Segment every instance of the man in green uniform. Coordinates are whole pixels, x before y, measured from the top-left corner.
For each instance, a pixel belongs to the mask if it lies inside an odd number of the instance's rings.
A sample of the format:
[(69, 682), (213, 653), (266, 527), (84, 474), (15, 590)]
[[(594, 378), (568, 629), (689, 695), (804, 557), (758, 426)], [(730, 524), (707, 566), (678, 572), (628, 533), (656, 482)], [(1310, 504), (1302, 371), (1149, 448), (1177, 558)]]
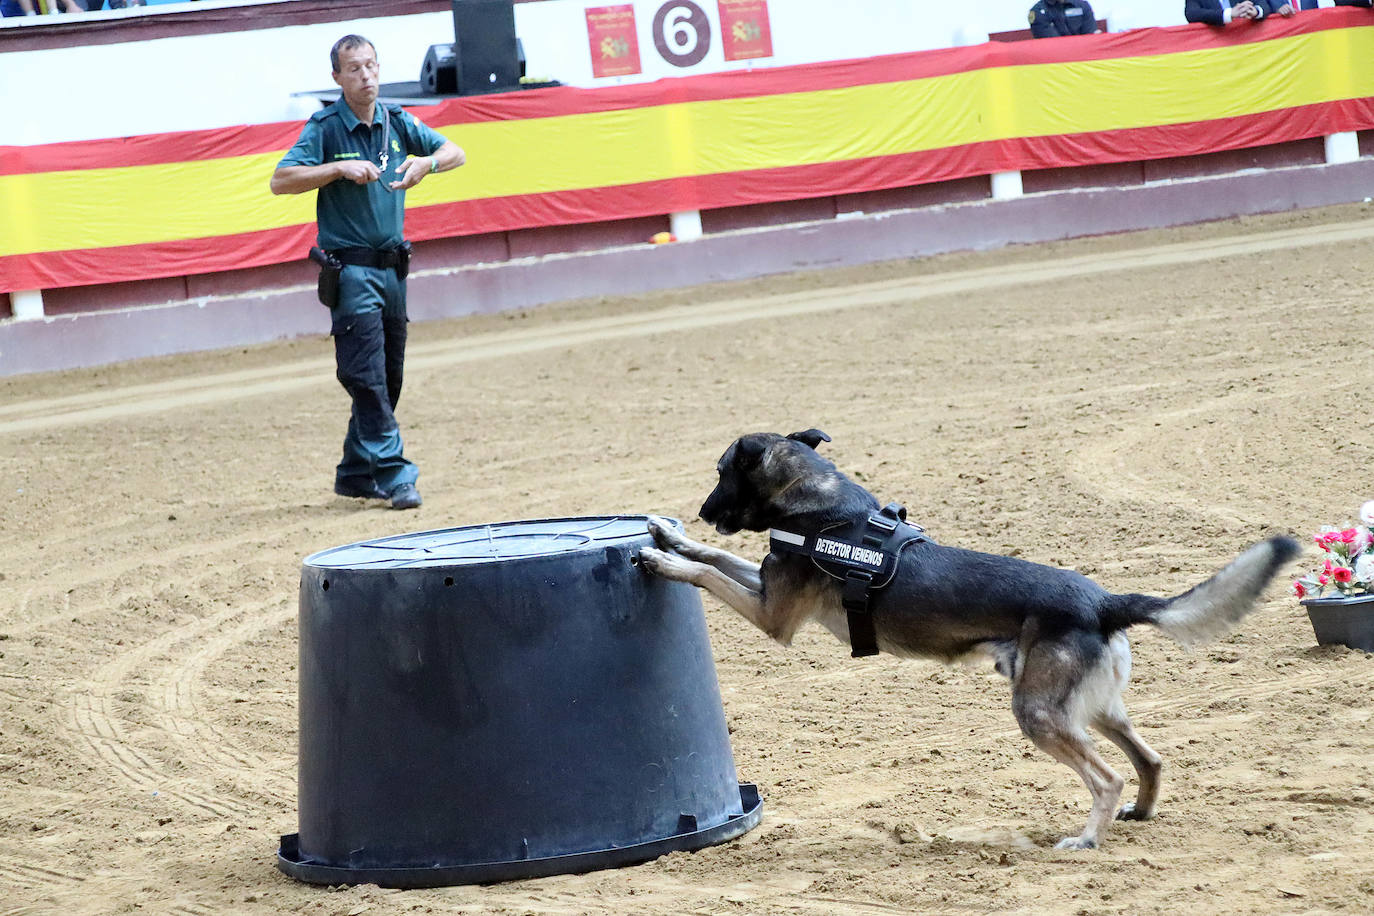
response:
[(352, 412), (333, 489), (340, 495), (385, 500), (395, 509), (417, 508), (422, 502), (416, 487), (417, 467), (406, 458), (394, 410), (401, 392), (407, 323), (405, 278), (409, 263), (409, 245), (403, 240), (404, 192), (431, 174), (460, 166), (466, 161), (463, 150), (395, 105), (378, 104), (379, 70), (374, 46), (362, 36), (348, 35), (336, 42), (330, 53), (333, 78), (343, 91), (340, 99), (312, 116), (271, 177), (270, 187), (273, 194), (296, 194), (317, 191), (318, 246), (343, 266), (337, 275), (337, 296), (329, 296), (338, 379), (352, 399)]

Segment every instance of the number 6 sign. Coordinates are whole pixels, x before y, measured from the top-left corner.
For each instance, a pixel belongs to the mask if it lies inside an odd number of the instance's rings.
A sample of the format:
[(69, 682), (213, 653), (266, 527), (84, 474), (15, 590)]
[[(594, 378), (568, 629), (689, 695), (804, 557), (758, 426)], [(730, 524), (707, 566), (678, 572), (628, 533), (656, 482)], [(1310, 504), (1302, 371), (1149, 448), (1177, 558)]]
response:
[[(651, 29), (653, 46), (664, 62), (673, 67), (687, 69), (699, 65), (712, 50), (713, 24), (704, 8), (693, 0), (668, 0), (658, 7), (653, 17)], [(623, 3), (613, 6), (585, 8), (594, 77), (599, 78), (637, 74), (641, 72), (634, 3)], [(723, 60), (730, 61), (772, 56), (767, 0), (716, 0)]]
[(710, 50), (711, 40), (711, 24), (705, 12), (695, 3), (690, 0), (673, 0), (658, 9), (653, 20), (653, 34), (654, 46), (664, 60), (674, 66), (684, 68), (693, 66), (701, 62)]

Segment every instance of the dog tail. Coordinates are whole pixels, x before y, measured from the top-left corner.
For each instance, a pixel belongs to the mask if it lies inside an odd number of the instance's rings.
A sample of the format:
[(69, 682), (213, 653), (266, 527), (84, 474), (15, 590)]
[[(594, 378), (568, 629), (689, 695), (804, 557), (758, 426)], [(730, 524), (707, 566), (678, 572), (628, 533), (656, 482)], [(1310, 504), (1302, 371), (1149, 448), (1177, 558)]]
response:
[(1300, 549), (1297, 542), (1288, 537), (1275, 537), (1252, 546), (1212, 577), (1177, 597), (1165, 599), (1141, 595), (1114, 595), (1116, 607), (1108, 609), (1107, 619), (1117, 619), (1125, 626), (1140, 623), (1154, 624), (1180, 644), (1189, 647), (1209, 642), (1231, 631), (1251, 610), (1265, 588), (1284, 566), (1297, 556)]

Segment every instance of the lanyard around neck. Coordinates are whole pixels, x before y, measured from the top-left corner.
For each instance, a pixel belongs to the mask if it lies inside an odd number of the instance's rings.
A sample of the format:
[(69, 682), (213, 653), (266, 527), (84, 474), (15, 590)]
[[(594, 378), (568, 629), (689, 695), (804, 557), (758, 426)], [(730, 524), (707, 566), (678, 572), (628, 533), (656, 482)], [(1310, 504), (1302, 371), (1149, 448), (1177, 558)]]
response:
[(387, 171), (387, 167), (389, 158), (390, 140), (389, 132), (390, 124), (390, 119), (389, 114), (379, 101), (375, 103), (382, 117), (384, 130), (381, 148), (379, 156), (379, 162), (380, 168), (383, 174)]

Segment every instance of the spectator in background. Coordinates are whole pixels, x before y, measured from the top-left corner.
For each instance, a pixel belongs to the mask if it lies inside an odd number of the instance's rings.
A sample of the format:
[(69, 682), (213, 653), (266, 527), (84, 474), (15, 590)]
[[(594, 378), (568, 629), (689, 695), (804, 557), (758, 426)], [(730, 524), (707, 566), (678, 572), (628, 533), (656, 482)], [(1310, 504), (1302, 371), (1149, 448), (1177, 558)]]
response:
[(1299, 0), (1296, 7), (1300, 10), (1310, 10), (1335, 6), (1351, 6), (1367, 8), (1374, 6), (1374, 0)]
[(1279, 2), (1272, 0), (1241, 0), (1235, 3), (1228, 0), (1185, 0), (1185, 17), (1188, 22), (1199, 22), (1220, 26), (1235, 20), (1244, 19), (1258, 21), (1272, 14), (1278, 14), (1286, 17), (1294, 14), (1294, 7), (1286, 0)]
[(110, 9), (119, 9), (138, 6), (146, 6), (146, 0), (85, 0), (87, 11), (93, 11), (100, 10), (105, 6), (107, 2)]
[[(41, 11), (36, 0), (0, 0), (0, 17), (27, 16), (38, 15)], [(47, 0), (48, 9), (61, 5), (63, 12), (78, 12), (85, 11), (79, 0)]]
[(1028, 18), (1033, 38), (1057, 37), (1071, 35), (1091, 34), (1096, 32), (1096, 20), (1090, 4), (1081, 0), (1039, 0), (1029, 11)]

